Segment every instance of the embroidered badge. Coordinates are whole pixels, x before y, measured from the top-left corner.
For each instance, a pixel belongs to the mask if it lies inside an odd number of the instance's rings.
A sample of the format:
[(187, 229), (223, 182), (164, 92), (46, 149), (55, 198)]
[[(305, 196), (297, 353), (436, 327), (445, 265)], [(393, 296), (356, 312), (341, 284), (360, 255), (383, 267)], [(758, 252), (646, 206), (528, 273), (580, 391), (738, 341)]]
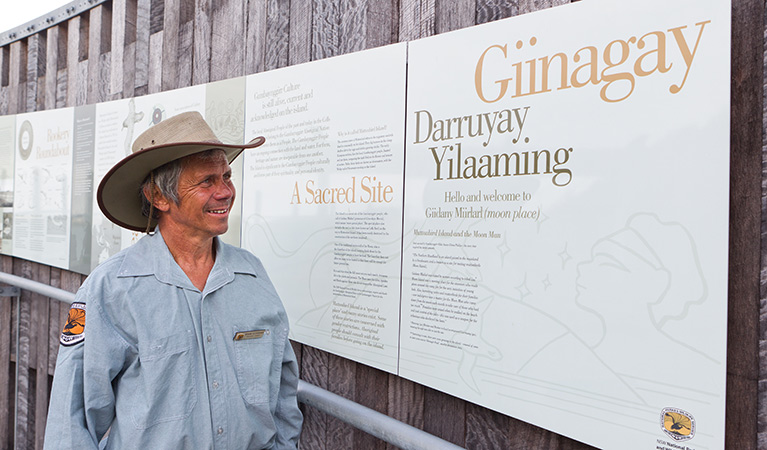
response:
[(65, 325), (60, 338), (60, 343), (65, 346), (71, 346), (79, 343), (84, 340), (84, 331), (86, 316), (86, 304), (81, 302), (73, 302), (70, 308)]

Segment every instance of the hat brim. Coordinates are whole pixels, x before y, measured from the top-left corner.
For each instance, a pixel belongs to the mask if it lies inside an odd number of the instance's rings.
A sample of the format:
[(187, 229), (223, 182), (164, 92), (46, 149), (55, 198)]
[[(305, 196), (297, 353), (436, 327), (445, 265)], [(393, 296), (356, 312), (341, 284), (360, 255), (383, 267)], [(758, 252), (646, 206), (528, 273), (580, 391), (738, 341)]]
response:
[[(142, 183), (152, 170), (172, 161), (211, 149), (220, 149), (224, 151), (229, 164), (235, 159), (246, 149), (258, 147), (264, 143), (264, 137), (257, 137), (246, 144), (235, 145), (207, 142), (186, 142), (162, 145), (143, 149), (126, 157), (115, 165), (102, 179), (97, 190), (97, 202), (103, 214), (112, 222), (122, 227), (135, 231), (146, 231), (148, 218), (142, 214), (142, 205), (140, 189)], [(152, 219), (149, 225), (152, 229), (156, 224), (156, 220)]]

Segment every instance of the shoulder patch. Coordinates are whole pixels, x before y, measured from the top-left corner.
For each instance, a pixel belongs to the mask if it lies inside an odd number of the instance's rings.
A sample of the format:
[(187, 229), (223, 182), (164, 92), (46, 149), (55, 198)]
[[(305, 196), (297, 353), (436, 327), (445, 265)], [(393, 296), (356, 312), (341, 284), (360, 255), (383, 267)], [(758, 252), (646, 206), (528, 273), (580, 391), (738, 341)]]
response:
[(65, 325), (60, 338), (60, 343), (65, 346), (71, 346), (79, 343), (84, 340), (84, 331), (86, 316), (86, 304), (81, 302), (74, 302), (71, 305), (66, 321)]

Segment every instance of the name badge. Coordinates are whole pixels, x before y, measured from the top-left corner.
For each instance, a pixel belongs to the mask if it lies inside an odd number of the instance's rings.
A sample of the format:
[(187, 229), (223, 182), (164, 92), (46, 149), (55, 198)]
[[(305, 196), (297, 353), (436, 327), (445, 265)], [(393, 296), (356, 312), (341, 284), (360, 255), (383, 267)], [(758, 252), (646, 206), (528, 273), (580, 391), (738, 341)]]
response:
[(233, 340), (236, 341), (246, 340), (253, 339), (260, 339), (265, 335), (269, 335), (269, 330), (262, 329), (262, 330), (243, 331), (235, 333)]

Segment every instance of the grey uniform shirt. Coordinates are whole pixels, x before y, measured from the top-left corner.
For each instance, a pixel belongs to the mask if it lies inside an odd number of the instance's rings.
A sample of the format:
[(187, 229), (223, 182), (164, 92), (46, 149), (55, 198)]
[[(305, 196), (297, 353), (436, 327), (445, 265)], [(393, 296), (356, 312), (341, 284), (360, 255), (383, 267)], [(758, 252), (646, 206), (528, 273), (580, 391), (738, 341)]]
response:
[(195, 287), (173, 259), (159, 231), (107, 260), (93, 271), (76, 294), (76, 317), (85, 312), (85, 326), (82, 335), (63, 335), (53, 384), (45, 440), (45, 449), (94, 449), (108, 428), (107, 449), (229, 449), (296, 448), (303, 418), (296, 401), (297, 365), (288, 337), (288, 322), (284, 308), (260, 261), (247, 251), (216, 241), (216, 261), (202, 293)]

